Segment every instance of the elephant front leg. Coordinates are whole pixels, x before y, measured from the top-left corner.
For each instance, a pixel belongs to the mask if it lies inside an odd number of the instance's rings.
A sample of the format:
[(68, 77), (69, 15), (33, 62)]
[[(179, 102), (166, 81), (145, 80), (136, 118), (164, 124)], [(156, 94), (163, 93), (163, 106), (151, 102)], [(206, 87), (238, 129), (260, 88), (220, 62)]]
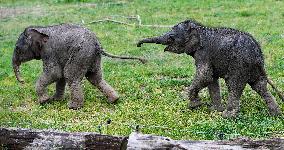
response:
[(208, 89), (210, 96), (212, 100), (212, 105), (211, 109), (214, 110), (216, 110), (220, 112), (224, 111), (224, 108), (221, 102), (221, 95), (219, 83), (217, 77), (215, 80), (214, 78), (212, 83), (208, 85)]
[(37, 81), (36, 84), (36, 91), (39, 98), (38, 97), (38, 102), (41, 104), (48, 102), (50, 99), (47, 92), (47, 86), (55, 81), (53, 80), (55, 79), (53, 79), (49, 76), (44, 73), (43, 73)]
[(84, 102), (84, 97), (81, 86), (81, 82), (79, 81), (73, 81), (69, 83), (68, 83), (70, 88), (71, 96), (71, 100), (69, 102), (68, 107), (71, 109), (78, 109), (82, 107)]
[(66, 84), (66, 82), (64, 78), (62, 78), (56, 82), (56, 91), (54, 95), (53, 95), (51, 99), (54, 100), (58, 100), (63, 98), (64, 97), (64, 93)]
[(213, 75), (211, 68), (206, 64), (202, 65), (198, 65), (198, 66), (195, 77), (192, 83), (187, 90), (189, 101), (190, 99), (189, 105), (188, 107), (192, 109), (193, 109), (202, 105), (202, 103), (199, 97), (198, 96), (199, 91), (208, 86), (213, 80), (212, 73)]

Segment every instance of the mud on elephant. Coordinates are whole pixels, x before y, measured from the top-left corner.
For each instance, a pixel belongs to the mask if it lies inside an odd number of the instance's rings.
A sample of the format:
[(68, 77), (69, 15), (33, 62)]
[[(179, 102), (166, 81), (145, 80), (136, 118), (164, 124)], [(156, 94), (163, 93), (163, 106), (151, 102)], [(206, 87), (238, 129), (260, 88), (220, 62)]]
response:
[[(21, 63), (34, 59), (41, 59), (43, 62), (43, 71), (36, 83), (36, 91), (39, 98), (39, 103), (44, 103), (56, 99), (61, 99), (64, 95), (65, 85), (68, 84), (71, 91), (71, 99), (69, 103), (69, 108), (73, 109), (77, 109), (83, 106), (83, 94), (81, 86), (81, 82), (84, 77), (93, 85), (97, 87), (101, 92), (105, 94), (111, 103), (115, 102), (119, 97), (117, 93), (103, 78), (101, 60), (101, 56), (104, 55), (109, 57), (125, 59), (135, 59), (139, 60), (143, 63), (145, 63), (144, 59), (133, 57), (126, 57), (116, 56), (106, 53), (101, 46), (95, 34), (88, 29), (75, 25), (67, 24), (58, 25), (45, 27), (27, 27), (22, 34), (21, 32), (15, 47), (12, 62), (15, 74), (18, 81), (23, 82), (20, 76), (19, 69)], [(56, 93), (51, 97), (48, 96), (47, 91), (47, 86), (55, 82), (56, 82)]]
[[(188, 107), (193, 108), (200, 106), (201, 104), (198, 94), (201, 89), (208, 87), (209, 93), (212, 100), (213, 108), (223, 112), (223, 117), (236, 117), (240, 109), (240, 98), (244, 88), (247, 83), (265, 100), (271, 114), (272, 115), (279, 115), (282, 113), (275, 99), (267, 89), (267, 83), (271, 84), (274, 89), (275, 87), (267, 77), (264, 67), (264, 58), (259, 44), (250, 34), (229, 28), (213, 28), (207, 27), (193, 20), (187, 20), (174, 26), (171, 31), (168, 32), (161, 36), (144, 39), (138, 42), (137, 46), (139, 47), (144, 43), (153, 43), (165, 45), (167, 46), (164, 51), (180, 54), (185, 53), (191, 56), (195, 59), (196, 73), (191, 85), (189, 86), (187, 91), (190, 102)], [(229, 92), (227, 107), (224, 112), (221, 102), (220, 89), (218, 82), (219, 78), (224, 78)], [(284, 100), (284, 98), (276, 88), (280, 97)]]

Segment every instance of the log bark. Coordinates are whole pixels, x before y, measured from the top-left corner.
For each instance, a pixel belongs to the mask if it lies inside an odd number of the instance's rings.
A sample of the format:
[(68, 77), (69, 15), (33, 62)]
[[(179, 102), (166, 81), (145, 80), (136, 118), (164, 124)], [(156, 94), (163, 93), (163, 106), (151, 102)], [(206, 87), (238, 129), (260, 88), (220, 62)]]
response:
[(102, 134), (84, 132), (80, 133), (76, 133), (60, 132), (52, 130), (31, 130), (27, 129), (5, 128), (0, 128), (0, 149), (39, 149), (43, 150), (58, 149), (96, 149), (102, 150), (106, 149), (110, 150), (117, 149), (117, 150), (122, 149), (122, 150), (126, 149), (127, 141), (127, 137), (120, 136), (116, 136), (100, 135)]
[(160, 136), (151, 135), (147, 135), (134, 132), (134, 133), (130, 134), (128, 142), (127, 147), (128, 150), (145, 150), (143, 149), (152, 150), (162, 150), (166, 149), (179, 150), (209, 150), (213, 149), (224, 150), (247, 150), (251, 149), (256, 150), (271, 150), (269, 149), (278, 150), (283, 150), (284, 148), (284, 138), (278, 138), (263, 140), (251, 140), (247, 138), (241, 138), (232, 140), (212, 141), (202, 141), (186, 140), (188, 141), (182, 140), (173, 140), (169, 138)]
[(39, 149), (43, 150), (56, 149), (85, 149), (108, 150), (126, 150), (124, 149), (133, 150), (162, 150), (166, 149), (173, 150), (207, 150), (211, 149), (226, 150), (233, 150), (254, 149), (252, 150), (261, 149), (261, 150), (268, 149), (280, 150), (284, 149), (284, 138), (277, 138), (262, 140), (253, 140), (246, 138), (241, 138), (232, 140), (214, 141), (206, 141), (184, 140), (173, 140), (169, 138), (165, 137), (146, 134), (143, 134), (136, 132), (131, 133), (129, 137), (125, 136), (118, 136), (102, 135), (97, 133), (85, 132), (80, 133), (76, 132), (74, 133), (54, 131), (55, 130), (36, 130), (13, 128), (0, 128), (0, 149)]

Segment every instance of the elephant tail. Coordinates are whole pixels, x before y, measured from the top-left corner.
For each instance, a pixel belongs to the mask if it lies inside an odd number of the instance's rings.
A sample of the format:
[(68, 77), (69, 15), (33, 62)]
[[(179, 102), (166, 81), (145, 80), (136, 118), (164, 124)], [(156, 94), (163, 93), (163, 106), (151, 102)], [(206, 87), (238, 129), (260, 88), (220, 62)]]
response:
[(272, 83), (272, 79), (271, 81), (268, 77), (267, 80), (267, 81), (276, 92), (278, 96), (283, 100), (281, 101), (284, 101), (284, 97), (281, 92), (281, 91), (277, 89), (277, 87)]
[(101, 54), (108, 57), (122, 59), (127, 59), (138, 60), (142, 63), (144, 64), (148, 61), (147, 60), (142, 58), (136, 57), (121, 56), (119, 56), (113, 55), (108, 53), (103, 50), (101, 50)]

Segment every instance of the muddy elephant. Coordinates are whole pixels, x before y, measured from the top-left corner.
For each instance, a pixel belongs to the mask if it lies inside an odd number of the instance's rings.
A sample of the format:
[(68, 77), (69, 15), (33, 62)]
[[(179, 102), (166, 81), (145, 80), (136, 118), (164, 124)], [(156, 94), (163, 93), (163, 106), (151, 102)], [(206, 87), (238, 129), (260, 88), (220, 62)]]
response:
[[(12, 59), (12, 63), (15, 74), (18, 81), (23, 82), (20, 76), (19, 69), (21, 63), (34, 59), (41, 59), (43, 62), (43, 71), (36, 83), (36, 90), (38, 97), (38, 102), (42, 104), (51, 100), (60, 99), (64, 96), (65, 85), (68, 84), (71, 91), (71, 99), (68, 106), (72, 109), (77, 109), (83, 106), (83, 94), (81, 86), (81, 82), (84, 77), (86, 77), (88, 81), (106, 95), (110, 103), (115, 102), (119, 97), (117, 93), (103, 78), (101, 59), (102, 55), (103, 55), (115, 58), (128, 59), (137, 59), (144, 63), (146, 63), (144, 59), (133, 57), (126, 57), (116, 56), (109, 54), (104, 51), (95, 34), (86, 28), (80, 26), (69, 24), (60, 24), (62, 25), (57, 25), (45, 27), (34, 26), (28, 27), (21, 33), (15, 46), (15, 47)], [(47, 86), (55, 82), (56, 82), (56, 93), (50, 98), (47, 93)]]
[[(193, 57), (195, 61), (196, 73), (191, 85), (188, 87), (187, 91), (190, 102), (189, 103), (189, 108), (194, 108), (199, 106), (202, 104), (198, 96), (199, 91), (207, 86), (212, 100), (213, 108), (223, 112), (223, 116), (229, 118), (236, 117), (240, 109), (240, 97), (247, 83), (265, 100), (271, 114), (272, 115), (279, 115), (282, 113), (275, 99), (267, 89), (267, 83), (271, 84), (275, 89), (275, 87), (267, 77), (264, 67), (264, 58), (259, 44), (250, 34), (234, 29), (229, 28), (207, 27), (194, 20), (187, 20), (174, 26), (171, 31), (168, 32), (161, 36), (144, 39), (138, 42), (137, 46), (139, 47), (144, 43), (154, 43), (168, 46), (163, 50), (170, 52), (179, 54), (184, 53)], [(220, 88), (218, 82), (219, 78), (224, 78), (229, 92), (226, 110), (224, 111), (221, 103)], [(284, 98), (276, 88), (280, 97), (284, 100)]]

